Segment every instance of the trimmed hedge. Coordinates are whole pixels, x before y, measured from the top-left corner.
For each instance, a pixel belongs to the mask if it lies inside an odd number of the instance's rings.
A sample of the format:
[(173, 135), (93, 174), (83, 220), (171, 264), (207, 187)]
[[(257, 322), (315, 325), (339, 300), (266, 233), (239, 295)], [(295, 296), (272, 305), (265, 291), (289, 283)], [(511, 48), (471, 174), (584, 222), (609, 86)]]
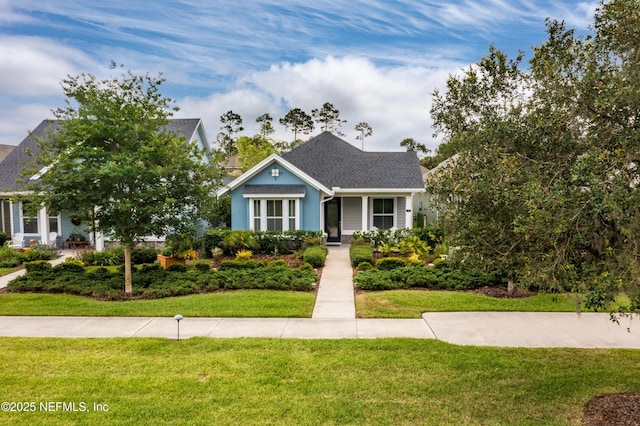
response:
[[(265, 267), (263, 262), (255, 262), (254, 267), (248, 268), (234, 266), (218, 271), (211, 269), (204, 271), (197, 269), (184, 272), (184, 267), (164, 270), (157, 265), (145, 265), (134, 267), (132, 272), (133, 288), (133, 296), (140, 298), (158, 298), (216, 291), (220, 289), (230, 290), (241, 289), (262, 289), (296, 291), (311, 291), (319, 277), (308, 263), (294, 270), (281, 262), (275, 262)], [(112, 272), (103, 267), (90, 272), (75, 263), (64, 263), (55, 267), (46, 262), (32, 262), (27, 265), (27, 273), (11, 281), (7, 287), (8, 292), (39, 292), (72, 294), (108, 300), (120, 300), (124, 298), (124, 272)], [(248, 264), (252, 261), (239, 263)]]
[(252, 260), (244, 260), (246, 261), (238, 260), (223, 260), (220, 264), (219, 269), (220, 271), (232, 269), (252, 269), (264, 267), (265, 263), (260, 261)]
[(312, 267), (316, 268), (321, 267), (325, 265), (326, 258), (328, 251), (327, 247), (319, 246), (312, 246), (304, 250), (303, 257), (304, 262), (309, 263)]
[(350, 259), (352, 267), (358, 267), (359, 264), (363, 262), (367, 262), (373, 265), (374, 263), (373, 249), (370, 245), (366, 244), (359, 244), (355, 245), (351, 245), (350, 250)]
[(438, 290), (470, 290), (493, 285), (502, 285), (502, 280), (494, 276), (480, 273), (466, 273), (459, 270), (450, 268), (447, 264), (442, 263), (433, 267), (427, 268), (415, 265), (388, 270), (368, 270), (360, 272), (353, 277), (358, 290), (386, 290), (416, 288), (424, 288)]
[(244, 249), (250, 249), (255, 254), (291, 254), (304, 248), (308, 241), (313, 240), (320, 241), (322, 233), (317, 231), (291, 230), (282, 232), (276, 231), (233, 231), (223, 228), (212, 228), (206, 230), (203, 237), (204, 252), (206, 257), (211, 257), (213, 249), (217, 247), (223, 249), (224, 255), (233, 255), (237, 250)]
[(406, 265), (406, 261), (404, 258), (392, 257), (385, 257), (387, 258), (382, 258), (378, 260), (376, 265), (379, 270), (390, 270), (398, 268), (405, 267)]

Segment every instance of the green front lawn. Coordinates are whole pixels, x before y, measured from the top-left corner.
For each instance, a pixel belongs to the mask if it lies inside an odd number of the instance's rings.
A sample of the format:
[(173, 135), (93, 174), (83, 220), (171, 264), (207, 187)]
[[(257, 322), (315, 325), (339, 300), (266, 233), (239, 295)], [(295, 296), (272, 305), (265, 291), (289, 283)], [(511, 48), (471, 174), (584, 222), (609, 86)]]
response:
[(17, 267), (15, 268), (0, 268), (0, 276), (7, 275), (17, 271), (21, 268)]
[(20, 294), (0, 294), (0, 315), (53, 316), (150, 316), (154, 317), (173, 316), (178, 313), (188, 317), (296, 317), (307, 318), (311, 317), (315, 301), (315, 294), (302, 292), (258, 290), (237, 290), (233, 291), (159, 299), (124, 301), (99, 301), (85, 297), (68, 295), (28, 293)]
[(505, 299), (464, 292), (415, 290), (390, 290), (392, 291), (367, 292), (356, 294), (356, 315), (360, 318), (420, 318), (423, 312), (487, 311), (555, 312), (569, 312), (577, 309), (575, 295), (560, 295), (544, 294), (523, 298), (515, 298)]
[[(439, 341), (403, 339), (343, 340), (218, 339), (192, 338), (178, 342), (166, 339), (70, 339), (0, 338), (2, 401), (33, 404), (34, 412), (0, 412), (0, 424), (25, 425), (91, 424), (96, 425), (182, 424), (201, 425), (271, 424), (276, 425), (380, 425), (424, 425), (445, 424), (468, 425), (571, 425), (580, 424), (584, 405), (591, 397), (612, 392), (639, 392), (640, 377), (637, 373), (640, 356), (639, 350), (515, 349), (454, 346)], [(86, 411), (65, 411), (55, 402), (66, 403), (68, 407)], [(45, 412), (41, 404), (54, 410)]]

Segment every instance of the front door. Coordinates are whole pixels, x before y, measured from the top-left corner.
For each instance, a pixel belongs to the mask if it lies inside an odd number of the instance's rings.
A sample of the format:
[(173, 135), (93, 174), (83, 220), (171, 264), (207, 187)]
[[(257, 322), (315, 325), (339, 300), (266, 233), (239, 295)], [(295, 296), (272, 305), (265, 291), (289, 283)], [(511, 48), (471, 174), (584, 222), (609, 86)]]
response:
[(325, 231), (327, 235), (327, 243), (341, 243), (341, 198), (335, 198), (325, 203)]

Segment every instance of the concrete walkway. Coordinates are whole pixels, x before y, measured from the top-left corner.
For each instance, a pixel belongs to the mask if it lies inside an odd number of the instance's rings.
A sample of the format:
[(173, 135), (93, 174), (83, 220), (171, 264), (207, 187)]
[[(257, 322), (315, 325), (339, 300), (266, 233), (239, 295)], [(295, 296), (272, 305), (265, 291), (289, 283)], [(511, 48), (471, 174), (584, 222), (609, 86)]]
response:
[(356, 317), (355, 308), (354, 289), (352, 283), (352, 272), (349, 255), (349, 246), (331, 246), (328, 253), (325, 266), (323, 270), (316, 298), (312, 319), (353, 319)]
[[(326, 265), (320, 281), (315, 308), (311, 319), (263, 318), (184, 318), (179, 325), (180, 339), (201, 336), (218, 338), (237, 337), (299, 338), (303, 339), (380, 338), (401, 337), (423, 339), (438, 339), (454, 344), (484, 346), (524, 347), (626, 348), (640, 349), (640, 321), (624, 319), (618, 324), (611, 322), (607, 313), (539, 313), (517, 312), (472, 312), (426, 313), (419, 319), (355, 319), (354, 293), (347, 247), (330, 247)], [(75, 338), (92, 337), (159, 337), (176, 339), (178, 335), (178, 323), (172, 318), (110, 317), (30, 317), (0, 317), (0, 336), (53, 337)], [(0, 277), (0, 288), (4, 287), (14, 277)], [(65, 258), (59, 258), (55, 262), (62, 262)]]
[[(27, 272), (24, 268), (13, 273), (1, 276), (0, 277), (0, 289), (5, 288), (11, 280), (23, 275)], [(69, 257), (75, 256), (75, 252), (71, 250), (60, 250), (60, 256), (56, 259), (49, 261), (52, 265), (56, 265), (65, 261)]]

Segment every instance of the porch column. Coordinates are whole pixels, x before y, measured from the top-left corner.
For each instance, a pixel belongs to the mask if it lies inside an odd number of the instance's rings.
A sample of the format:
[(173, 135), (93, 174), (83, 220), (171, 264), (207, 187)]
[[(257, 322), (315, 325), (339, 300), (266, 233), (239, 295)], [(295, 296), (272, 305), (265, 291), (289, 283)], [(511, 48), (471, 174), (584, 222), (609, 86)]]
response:
[(102, 251), (105, 249), (105, 245), (104, 236), (101, 232), (95, 231), (95, 236), (94, 247), (96, 251)]
[(39, 229), (41, 240), (40, 239), (41, 244), (50, 245), (49, 236), (49, 224), (47, 208), (46, 207), (39, 210), (38, 215)]
[(368, 213), (368, 201), (369, 197), (367, 196), (362, 196), (362, 213), (361, 211), (362, 217), (362, 231), (366, 231), (368, 230), (368, 226), (367, 226), (369, 214)]
[(412, 228), (413, 226), (413, 215), (412, 211), (413, 205), (412, 203), (413, 197), (412, 195), (406, 197), (405, 206), (405, 224), (406, 228)]

